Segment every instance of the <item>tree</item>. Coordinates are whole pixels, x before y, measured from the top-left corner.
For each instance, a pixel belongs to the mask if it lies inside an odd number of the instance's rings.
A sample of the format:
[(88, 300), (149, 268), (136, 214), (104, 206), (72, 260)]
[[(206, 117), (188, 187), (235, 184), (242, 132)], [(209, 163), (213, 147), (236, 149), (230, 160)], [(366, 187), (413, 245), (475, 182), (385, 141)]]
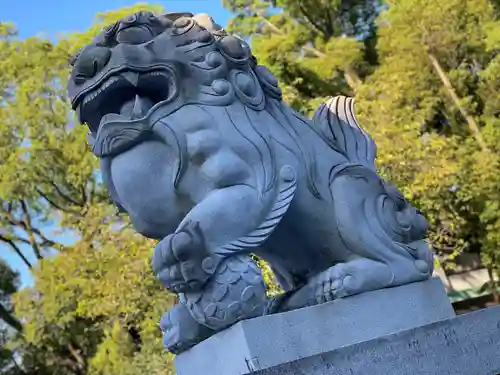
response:
[[(66, 95), (66, 82), (69, 71), (69, 58), (92, 39), (104, 26), (139, 10), (162, 11), (161, 7), (140, 4), (97, 16), (95, 24), (86, 32), (71, 34), (54, 43), (34, 37), (19, 41), (14, 25), (0, 24), (0, 90), (2, 97), (0, 108), (0, 155), (2, 159), (0, 189), (0, 240), (19, 256), (33, 273), (35, 281), (34, 287), (23, 290), (14, 297), (16, 318), (23, 323), (23, 333), (10, 339), (9, 348), (23, 359), (17, 374), (58, 374), (65, 375), (149, 373), (168, 374), (171, 368), (171, 360), (162, 347), (158, 324), (160, 317), (172, 303), (172, 297), (157, 284), (150, 269), (150, 260), (153, 243), (133, 233), (125, 218), (117, 217), (99, 177), (96, 158), (89, 151), (86, 141), (86, 127), (77, 126)], [(26, 252), (32, 250), (37, 262), (32, 265)], [(61, 233), (50, 233), (46, 227), (57, 227)], [(71, 241), (59, 240), (70, 235)]]
[[(143, 239), (127, 226), (117, 231), (120, 220), (113, 215), (114, 209), (105, 205), (92, 207), (81, 225), (81, 239), (66, 253), (42, 262), (42, 268), (34, 273), (36, 289), (23, 291), (16, 298), (17, 312), (26, 320), (25, 337), (28, 342), (38, 347), (49, 347), (55, 342), (58, 347), (67, 348), (66, 353), (70, 360), (67, 367), (60, 369), (58, 373), (78, 374), (120, 374), (144, 372), (140, 365), (154, 360), (159, 367), (150, 370), (154, 373), (168, 373), (169, 359), (162, 346), (158, 323), (161, 316), (174, 301), (157, 283), (150, 269), (150, 258), (154, 243)], [(148, 361), (142, 360), (147, 353)]]
[(498, 54), (499, 37), (498, 4), (488, 0), (396, 0), (381, 2), (226, 0), (225, 4), (236, 14), (229, 28), (248, 39), (259, 62), (269, 66), (284, 87), (286, 100), (301, 112), (310, 113), (324, 97), (341, 94), (355, 94), (360, 121), (375, 139), (379, 148), (378, 167), (381, 174), (396, 184), (427, 216), (431, 224), (431, 240), (439, 255), (452, 267), (454, 258), (464, 251), (480, 252), (493, 277), (500, 263), (498, 248), (498, 184), (495, 168), (498, 162)]
[[(374, 129), (381, 151), (381, 164), (388, 173), (422, 209), (430, 217), (433, 245), (451, 260), (461, 251), (481, 252), (483, 260), (493, 273), (499, 264), (495, 226), (499, 217), (494, 207), (498, 204), (498, 178), (494, 172), (498, 162), (496, 121), (491, 114), (496, 109), (493, 99), (485, 95), (499, 83), (493, 72), (495, 63), (494, 51), (498, 44), (492, 48), (491, 44), (498, 26), (498, 18), (492, 3), (486, 0), (471, 0), (435, 1), (419, 0), (399, 1), (389, 1), (389, 9), (380, 16), (378, 46), (380, 65), (369, 79), (360, 97), (366, 120)], [(489, 32), (490, 48), (485, 42)], [(497, 301), (496, 285), (492, 290)]]

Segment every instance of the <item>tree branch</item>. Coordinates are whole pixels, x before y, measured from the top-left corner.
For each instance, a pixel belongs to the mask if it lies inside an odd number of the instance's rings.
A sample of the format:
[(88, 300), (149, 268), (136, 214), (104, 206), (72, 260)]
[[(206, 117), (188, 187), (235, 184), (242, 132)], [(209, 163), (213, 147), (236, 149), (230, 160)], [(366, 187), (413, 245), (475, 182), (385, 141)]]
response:
[(3, 235), (0, 235), (0, 241), (2, 241), (12, 248), (11, 249), (21, 258), (21, 259), (30, 270), (34, 267), (32, 265), (29, 261), (25, 256), (19, 247), (14, 241), (8, 238)]
[(18, 245), (20, 243), (28, 245), (32, 248), (35, 255), (38, 260), (43, 260), (42, 250), (43, 248), (50, 247), (58, 249), (63, 245), (50, 239), (39, 229), (33, 226), (28, 205), (25, 200), (19, 200), (20, 209), (22, 213), (22, 219), (19, 219), (14, 216), (12, 202), (4, 202), (4, 210), (5, 220), (12, 226), (22, 229), (26, 233), (27, 239), (20, 236), (6, 233), (0, 235), (0, 241), (2, 241), (11, 247), (14, 251), (30, 269), (32, 269), (32, 265), (25, 256)]
[(315, 29), (317, 33), (323, 34), (324, 38), (328, 38), (332, 36), (327, 35), (325, 31), (321, 29), (321, 27), (314, 22), (313, 17), (310, 16), (303, 4), (299, 2), (299, 8), (302, 13), (305, 20), (311, 25), (313, 29)]
[(58, 185), (51, 180), (46, 180), (47, 183), (53, 187), (60, 197), (66, 200), (72, 204), (80, 207), (84, 205), (80, 202), (78, 202), (73, 199), (61, 191), (61, 190)]
[(0, 319), (18, 332), (22, 332), (23, 328), (22, 325), (19, 320), (15, 317), (0, 303)]
[(28, 207), (25, 200), (21, 199), (20, 202), (21, 208), (23, 212), (24, 226), (29, 239), (30, 244), (38, 260), (42, 260), (43, 258), (40, 247), (34, 235), (34, 231), (32, 226), (31, 219)]
[(80, 211), (69, 209), (71, 208), (63, 207), (57, 203), (46, 194), (38, 188), (36, 188), (37, 193), (51, 206), (56, 209), (60, 211), (77, 215), (81, 214), (78, 212)]

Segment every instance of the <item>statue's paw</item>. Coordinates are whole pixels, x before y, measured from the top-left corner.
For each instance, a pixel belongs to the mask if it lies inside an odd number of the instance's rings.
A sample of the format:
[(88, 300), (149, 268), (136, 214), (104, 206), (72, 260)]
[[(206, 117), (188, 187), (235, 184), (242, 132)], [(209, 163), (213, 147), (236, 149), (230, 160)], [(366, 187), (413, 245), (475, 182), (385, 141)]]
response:
[(188, 292), (199, 291), (202, 287), (213, 274), (221, 260), (221, 257), (217, 255), (210, 255), (205, 246), (202, 235), (198, 226), (196, 224), (187, 227), (183, 230), (168, 236), (157, 244), (154, 251), (153, 260), (153, 269), (158, 278), (166, 288), (176, 293), (184, 293)]
[(424, 240), (419, 240), (421, 241), (416, 241), (407, 245), (410, 249), (412, 249), (415, 255), (415, 259), (414, 263), (415, 267), (422, 275), (426, 275), (431, 276), (434, 270), (434, 253), (428, 242)]
[(386, 264), (363, 258), (348, 262), (336, 264), (325, 271), (315, 276), (312, 281), (314, 284), (314, 296), (317, 303), (325, 303), (340, 298), (380, 289), (390, 286), (393, 279), (393, 274), (390, 268)]
[(160, 322), (160, 327), (163, 333), (163, 344), (166, 349), (173, 354), (179, 354), (191, 348), (200, 342), (211, 336), (215, 332), (207, 327), (200, 324), (193, 319), (186, 306), (182, 304), (176, 305), (163, 316)]
[[(319, 274), (313, 279), (314, 289), (314, 297), (317, 303), (319, 304), (331, 301), (337, 298), (340, 298), (348, 294), (346, 288), (349, 284), (350, 278), (348, 278), (349, 274), (342, 268), (337, 265)], [(347, 285), (344, 285), (344, 281), (347, 277)]]

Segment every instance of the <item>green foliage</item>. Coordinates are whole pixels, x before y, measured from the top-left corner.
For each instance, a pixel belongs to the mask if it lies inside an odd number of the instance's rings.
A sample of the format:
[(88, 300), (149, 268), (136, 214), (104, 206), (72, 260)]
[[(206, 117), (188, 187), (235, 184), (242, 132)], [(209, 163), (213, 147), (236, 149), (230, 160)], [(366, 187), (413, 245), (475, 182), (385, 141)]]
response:
[(11, 269), (4, 261), (0, 260), (0, 373), (2, 369), (13, 370), (16, 368), (16, 364), (13, 351), (9, 349), (8, 345), (10, 336), (12, 335), (12, 331), (22, 331), (22, 326), (18, 319), (14, 316), (13, 311), (11, 298), (13, 294), (17, 292), (18, 288), (18, 274)]
[(269, 67), (280, 79), (287, 102), (304, 113), (311, 113), (325, 96), (356, 93), (358, 118), (375, 139), (379, 148), (378, 165), (381, 174), (393, 181), (427, 215), (431, 225), (431, 241), (448, 267), (462, 251), (481, 252), (486, 265), (494, 269), (499, 268), (498, 249), (498, 185), (496, 169), (498, 162), (500, 60), (498, 56), (500, 25), (495, 2), (484, 0), (387, 0), (385, 8), (376, 3), (310, 0), (306, 1), (226, 0), (225, 5), (236, 14), (228, 27), (250, 40), (257, 59)]
[(5, 262), (0, 259), (0, 319), (12, 329), (19, 331), (23, 329), (18, 319), (14, 316), (13, 311), (11, 297), (17, 292), (19, 285), (18, 274), (11, 269)]
[(106, 330), (105, 333), (104, 338), (99, 347), (97, 352), (91, 361), (91, 372), (100, 373), (104, 375), (123, 373), (131, 364), (129, 358), (134, 354), (134, 345), (130, 336), (126, 330), (118, 323), (114, 323), (111, 328)]
[[(498, 269), (498, 221), (499, 183), (496, 170), (499, 161), (497, 121), (495, 111), (498, 107), (498, 73), (495, 67), (498, 63), (492, 53), (495, 48), (492, 43), (499, 24), (490, 2), (485, 0), (469, 1), (462, 0), (448, 1), (407, 0), (389, 2), (389, 10), (380, 15), (378, 45), (380, 65), (366, 81), (359, 97), (362, 116), (377, 141), (380, 151), (379, 165), (428, 216), (431, 223), (431, 239), (434, 246), (443, 257), (446, 267), (462, 251), (481, 252), (486, 266)], [(478, 133), (487, 139), (489, 150), (485, 149), (479, 141)], [(438, 69), (443, 71), (451, 85), (447, 85)], [(471, 122), (479, 125), (478, 131), (471, 127)]]
[(311, 114), (319, 102), (319, 98), (329, 97), (332, 92), (353, 93), (360, 82), (360, 77), (367, 74), (376, 60), (373, 40), (376, 28), (374, 23), (378, 10), (376, 1), (334, 1), (312, 0), (301, 1), (285, 0), (280, 1), (258, 0), (224, 0), (223, 3), (236, 15), (229, 23), (229, 30), (251, 40), (253, 51), (261, 64), (268, 66), (279, 79), (287, 102), (301, 112)]

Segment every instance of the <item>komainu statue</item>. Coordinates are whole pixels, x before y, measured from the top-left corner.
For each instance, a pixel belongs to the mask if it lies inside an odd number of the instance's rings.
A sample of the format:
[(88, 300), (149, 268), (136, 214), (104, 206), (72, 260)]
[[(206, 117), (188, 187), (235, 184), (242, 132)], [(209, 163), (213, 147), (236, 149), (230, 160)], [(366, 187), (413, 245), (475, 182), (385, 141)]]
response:
[[(430, 277), (433, 267), (433, 253), (425, 239), (427, 222), (396, 188), (380, 178), (375, 169), (376, 145), (355, 119), (352, 99), (338, 95), (321, 105), (311, 121), (284, 104), (277, 79), (264, 66), (260, 66), (245, 41), (229, 34), (205, 14), (172, 13), (159, 16), (141, 11), (108, 27), (73, 58), (68, 90), (73, 106), (81, 122), (87, 124), (92, 152), (100, 159), (103, 180), (118, 208), (128, 214), (136, 230), (147, 237), (159, 240), (154, 252), (153, 270), (165, 287), (179, 296), (179, 302), (161, 320), (165, 346), (173, 353), (179, 353), (243, 319), (310, 306), (365, 292), (424, 280)], [(285, 294), (268, 299), (260, 270), (254, 262), (253, 254), (268, 262)]]

